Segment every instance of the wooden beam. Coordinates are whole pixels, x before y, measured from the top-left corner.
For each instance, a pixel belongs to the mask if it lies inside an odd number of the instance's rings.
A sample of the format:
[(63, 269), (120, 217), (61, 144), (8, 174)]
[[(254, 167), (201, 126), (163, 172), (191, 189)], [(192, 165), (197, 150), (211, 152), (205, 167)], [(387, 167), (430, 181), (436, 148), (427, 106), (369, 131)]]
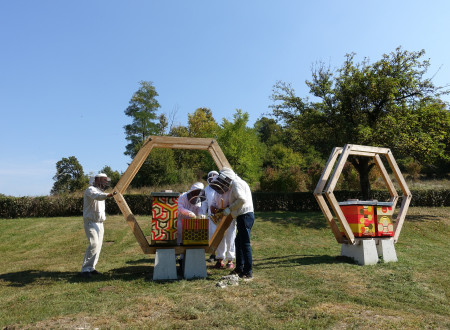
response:
[(397, 201), (398, 201), (398, 194), (393, 184), (379, 155), (378, 154), (373, 157), (373, 158), (376, 165), (380, 171), (384, 182), (391, 196), (390, 200), (393, 204), (393, 209), (395, 209)]
[(332, 192), (326, 192), (325, 194), (337, 218), (340, 223), (343, 230), (351, 244), (355, 244), (355, 237), (340, 207), (337, 200)]
[(357, 151), (373, 153), (378, 154), (386, 154), (391, 150), (388, 148), (375, 147), (369, 146), (357, 145), (353, 144), (351, 148), (351, 149), (353, 152), (357, 152)]
[(342, 148), (333, 148), (333, 149), (326, 164), (323, 172), (314, 191), (314, 194), (319, 194), (323, 193), (323, 190), (328, 180), (330, 174), (332, 170), (338, 156), (342, 152)]
[(326, 190), (327, 193), (332, 193), (336, 185), (349, 154), (350, 148), (351, 150), (352, 145), (348, 144), (346, 145), (345, 145), (339, 158), (337, 162), (337, 164), (328, 184), (325, 190)]
[(121, 193), (117, 193), (114, 198), (119, 208), (123, 214), (125, 219), (127, 223), (131, 229), (135, 237), (144, 253), (148, 253), (150, 246), (135, 217), (131, 211), (126, 201)]
[(399, 168), (391, 152), (390, 151), (386, 154), (387, 158), (387, 159), (400, 186), (405, 197), (411, 195), (406, 182), (403, 177)]
[(393, 239), (395, 244), (397, 242), (403, 225), (410, 202), (412, 198), (412, 196), (410, 195), (403, 198), (401, 207), (400, 208), (399, 213), (396, 220)]
[(338, 243), (343, 243), (343, 238), (342, 234), (339, 229), (329, 208), (322, 194), (316, 194), (314, 195), (327, 221)]
[(230, 215), (222, 217), (222, 218), (217, 226), (215, 231), (212, 237), (210, 238), (209, 243), (209, 247), (208, 251), (209, 253), (213, 253), (215, 251), (222, 240), (226, 231), (229, 227), (233, 219), (232, 215), (230, 213)]
[(231, 167), (223, 152), (218, 143), (214, 140), (213, 140), (208, 150), (219, 169), (221, 169), (224, 167), (232, 168)]

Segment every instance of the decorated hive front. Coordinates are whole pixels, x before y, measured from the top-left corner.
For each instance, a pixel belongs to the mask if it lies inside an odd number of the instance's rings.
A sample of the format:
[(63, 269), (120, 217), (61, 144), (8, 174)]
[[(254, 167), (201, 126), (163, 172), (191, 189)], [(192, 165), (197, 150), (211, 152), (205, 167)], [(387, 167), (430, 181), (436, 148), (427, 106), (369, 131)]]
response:
[(349, 201), (339, 203), (341, 209), (355, 237), (374, 237), (393, 236), (393, 216), (394, 210), (391, 202), (379, 202), (375, 200), (371, 201), (347, 200)]
[(192, 219), (182, 219), (183, 223), (183, 245), (208, 245), (209, 241), (208, 227), (209, 223), (209, 219), (194, 218)]
[(161, 244), (176, 245), (177, 226), (178, 206), (178, 199), (179, 193), (171, 192), (156, 192), (151, 194), (152, 198), (152, 222), (151, 226), (152, 230), (152, 242), (155, 244)]

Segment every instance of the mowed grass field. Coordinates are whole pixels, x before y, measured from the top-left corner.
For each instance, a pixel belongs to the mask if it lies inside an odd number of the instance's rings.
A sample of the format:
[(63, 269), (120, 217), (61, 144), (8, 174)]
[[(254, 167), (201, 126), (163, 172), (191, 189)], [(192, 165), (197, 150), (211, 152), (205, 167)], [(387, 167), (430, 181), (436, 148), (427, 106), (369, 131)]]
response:
[[(396, 249), (399, 261), (395, 263), (381, 263), (371, 266), (359, 266), (340, 257), (340, 250), (321, 212), (299, 213), (280, 212), (270, 213), (257, 213), (252, 235), (252, 243), (254, 258), (254, 280), (222, 289), (215, 285), (229, 271), (212, 269), (208, 263), (208, 278), (199, 280), (164, 282), (152, 282), (154, 255), (143, 255), (129, 227), (121, 216), (111, 216), (107, 219), (104, 245), (97, 268), (103, 275), (90, 280), (80, 278), (78, 274), (87, 244), (83, 229), (81, 217), (17, 219), (12, 220), (0, 219), (0, 328), (60, 328), (79, 329), (112, 328), (192, 329), (197, 328), (249, 329), (350, 328), (393, 328), (416, 329), (429, 328), (450, 329), (449, 279), (450, 265), (450, 208), (410, 208)], [(150, 233), (149, 218), (138, 217), (146, 235)]]

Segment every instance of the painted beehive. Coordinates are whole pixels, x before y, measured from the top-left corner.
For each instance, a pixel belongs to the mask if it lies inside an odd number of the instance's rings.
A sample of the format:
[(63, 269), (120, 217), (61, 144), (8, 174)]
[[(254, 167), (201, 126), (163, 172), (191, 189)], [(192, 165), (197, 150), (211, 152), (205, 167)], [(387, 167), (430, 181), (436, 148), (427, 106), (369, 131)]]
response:
[(371, 205), (342, 205), (341, 209), (355, 237), (371, 237), (375, 236), (375, 220), (374, 207)]
[(377, 206), (376, 211), (376, 236), (393, 236), (394, 233), (393, 218), (394, 209), (390, 206)]
[(209, 241), (209, 236), (208, 231), (209, 219), (192, 218), (194, 219), (182, 219), (183, 223), (183, 245), (208, 245)]
[(179, 193), (173, 193), (164, 192), (160, 193), (152, 193), (152, 241), (157, 244), (159, 243), (168, 244), (176, 244), (177, 223), (178, 209), (178, 199)]

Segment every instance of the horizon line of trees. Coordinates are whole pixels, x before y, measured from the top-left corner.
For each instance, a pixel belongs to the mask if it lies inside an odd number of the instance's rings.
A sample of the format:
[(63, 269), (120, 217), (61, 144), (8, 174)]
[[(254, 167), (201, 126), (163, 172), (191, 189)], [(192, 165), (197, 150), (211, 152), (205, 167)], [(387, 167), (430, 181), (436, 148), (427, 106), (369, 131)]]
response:
[[(169, 124), (168, 115), (159, 112), (158, 94), (152, 82), (141, 81), (139, 90), (134, 93), (124, 113), (132, 119), (131, 123), (124, 126), (127, 143), (124, 153), (133, 159), (148, 136), (161, 135), (184, 137), (204, 137), (216, 139), (234, 170), (257, 191), (309, 191), (314, 189), (332, 149), (349, 143), (385, 147), (391, 149), (402, 171), (417, 179), (421, 172), (428, 176), (445, 177), (450, 167), (450, 118), (449, 105), (440, 97), (449, 93), (448, 87), (435, 86), (431, 79), (425, 78), (430, 61), (422, 59), (426, 51), (409, 52), (399, 48), (371, 64), (367, 58), (358, 64), (354, 62), (355, 54), (347, 54), (343, 65), (334, 71), (320, 63), (313, 68), (311, 80), (306, 81), (311, 98), (298, 96), (289, 83), (278, 81), (273, 87), (271, 113), (258, 119), (252, 127), (247, 127), (249, 114), (237, 108), (230, 121), (224, 118), (218, 123), (209, 108), (199, 108), (189, 115), (187, 126)], [(217, 167), (207, 151), (155, 149), (150, 154), (131, 183), (132, 188), (187, 183), (206, 178), (206, 174)], [(340, 189), (360, 189), (365, 198), (370, 198), (371, 187), (379, 188), (379, 175), (370, 157), (350, 157), (338, 184)], [(71, 193), (86, 188), (88, 180), (75, 156), (61, 159), (56, 165), (57, 171), (51, 194)], [(112, 179), (113, 187), (122, 174), (106, 166), (99, 171), (107, 173)], [(172, 123), (177, 113), (172, 113), (170, 117)]]

